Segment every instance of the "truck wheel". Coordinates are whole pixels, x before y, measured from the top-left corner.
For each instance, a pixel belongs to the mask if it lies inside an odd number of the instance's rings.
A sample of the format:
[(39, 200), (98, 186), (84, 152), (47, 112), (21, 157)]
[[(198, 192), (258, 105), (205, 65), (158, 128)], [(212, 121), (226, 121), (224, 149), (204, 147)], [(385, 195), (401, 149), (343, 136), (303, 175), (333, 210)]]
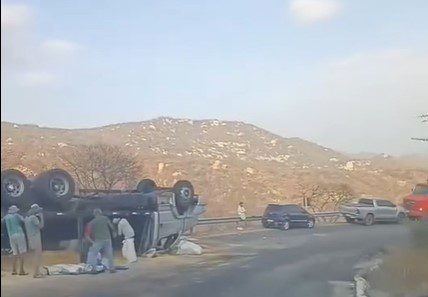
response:
[(30, 205), (34, 201), (28, 201), (32, 199), (31, 195), (29, 195), (30, 182), (23, 173), (17, 170), (13, 169), (9, 169), (1, 172), (1, 205), (4, 206), (14, 205), (21, 206), (26, 206)]
[(355, 221), (351, 218), (347, 217), (345, 217), (346, 222), (348, 223), (352, 223)]
[(406, 217), (405, 213), (401, 212), (400, 212), (397, 217), (397, 223), (402, 223), (405, 219)]
[(181, 215), (185, 213), (194, 202), (194, 189), (192, 184), (188, 181), (184, 180), (180, 180), (175, 183), (173, 187), (173, 191), (175, 195), (175, 199), (178, 213)]
[(364, 225), (369, 226), (373, 225), (374, 221), (374, 215), (372, 214), (367, 214), (365, 218), (364, 219)]
[(289, 221), (286, 221), (282, 224), (281, 229), (281, 230), (285, 231), (289, 230), (290, 226), (290, 225)]
[(144, 179), (140, 181), (137, 186), (137, 191), (144, 194), (150, 193), (156, 190), (157, 185), (156, 184), (153, 180), (149, 179)]
[(39, 195), (40, 199), (46, 199), (45, 203), (62, 206), (72, 198), (75, 193), (75, 184), (74, 180), (70, 174), (64, 170), (60, 169), (52, 169), (42, 173), (36, 177), (32, 185), (34, 189)]

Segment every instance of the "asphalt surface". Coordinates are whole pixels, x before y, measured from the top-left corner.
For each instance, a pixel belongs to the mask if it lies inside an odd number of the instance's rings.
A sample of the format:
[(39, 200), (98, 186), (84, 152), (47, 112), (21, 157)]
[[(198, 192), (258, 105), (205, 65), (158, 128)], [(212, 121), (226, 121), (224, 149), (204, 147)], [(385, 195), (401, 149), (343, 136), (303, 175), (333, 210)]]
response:
[(199, 238), (199, 244), (207, 247), (205, 256), (162, 256), (152, 259), (142, 259), (130, 269), (116, 274), (102, 274), (94, 276), (60, 276), (37, 280), (28, 278), (21, 282), (11, 277), (2, 280), (1, 296), (22, 297), (107, 297), (128, 296), (187, 297), (191, 296), (216, 297), (263, 297), (278, 296), (297, 297), (348, 296), (341, 290), (339, 294), (336, 286), (345, 284), (353, 279), (353, 266), (377, 253), (382, 249), (402, 246), (409, 244), (409, 234), (405, 226), (394, 224), (381, 224), (368, 227), (344, 224), (331, 226), (322, 226), (311, 229), (292, 229), (287, 231), (273, 230), (261, 230), (224, 236)]

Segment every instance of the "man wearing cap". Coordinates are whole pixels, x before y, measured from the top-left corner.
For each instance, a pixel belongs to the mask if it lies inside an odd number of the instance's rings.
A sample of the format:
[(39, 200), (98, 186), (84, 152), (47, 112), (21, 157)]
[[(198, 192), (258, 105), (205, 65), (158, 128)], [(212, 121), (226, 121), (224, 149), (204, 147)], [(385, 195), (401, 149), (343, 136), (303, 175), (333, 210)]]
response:
[(6, 226), (13, 255), (13, 266), (12, 275), (17, 275), (17, 262), (20, 261), (20, 268), (19, 275), (25, 275), (29, 274), (24, 271), (24, 256), (27, 251), (27, 247), (25, 235), (22, 225), (25, 222), (22, 216), (18, 214), (19, 208), (15, 205), (11, 205), (8, 210), (8, 214), (2, 219), (2, 223), (5, 222)]
[(122, 252), (123, 256), (131, 263), (137, 261), (137, 260), (134, 241), (134, 231), (127, 219), (123, 218), (114, 218), (113, 220), (113, 224), (117, 225), (117, 232), (119, 236), (123, 236), (124, 240), (121, 242), (123, 243)]
[(25, 219), (25, 227), (27, 235), (28, 245), (30, 250), (34, 251), (34, 257), (35, 269), (33, 277), (36, 278), (42, 277), (40, 270), (41, 265), (42, 261), (42, 249), (41, 234), (41, 230), (44, 226), (44, 219), (41, 206), (40, 208), (38, 204), (33, 204), (27, 214), (27, 216)]

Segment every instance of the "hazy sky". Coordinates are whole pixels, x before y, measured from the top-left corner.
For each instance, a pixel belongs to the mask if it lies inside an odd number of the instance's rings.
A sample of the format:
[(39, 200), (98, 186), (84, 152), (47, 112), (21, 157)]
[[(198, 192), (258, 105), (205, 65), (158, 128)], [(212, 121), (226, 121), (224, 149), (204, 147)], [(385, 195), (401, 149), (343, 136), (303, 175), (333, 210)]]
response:
[(286, 137), (297, 136), (343, 151), (354, 152), (364, 151), (394, 153), (428, 152), (428, 143), (414, 142), (409, 137), (428, 136), (428, 124), (422, 124), (416, 115), (428, 112), (428, 0), (290, 0), (254, 1), (250, 0), (140, 1), (71, 1), (42, 0), (38, 1), (1, 1), (1, 114), (2, 120), (56, 127), (90, 127), (113, 123), (144, 120), (160, 116), (183, 117), (197, 119), (214, 118), (249, 122)]

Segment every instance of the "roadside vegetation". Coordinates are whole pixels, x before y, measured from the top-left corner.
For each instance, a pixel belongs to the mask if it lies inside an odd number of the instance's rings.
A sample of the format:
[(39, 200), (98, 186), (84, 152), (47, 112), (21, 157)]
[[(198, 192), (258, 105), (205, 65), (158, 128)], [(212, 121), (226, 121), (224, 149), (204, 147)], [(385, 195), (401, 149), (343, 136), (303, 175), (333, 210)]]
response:
[(125, 187), (135, 185), (141, 174), (142, 167), (134, 156), (124, 151), (121, 147), (102, 143), (87, 145), (81, 145), (68, 150), (60, 156), (66, 167), (70, 169), (78, 184), (79, 188), (100, 190), (98, 189), (109, 190), (119, 187)]
[(428, 296), (428, 218), (420, 222), (409, 222), (407, 225), (411, 232), (411, 244), (408, 248), (393, 250), (385, 257), (383, 263), (378, 270), (373, 271), (369, 276), (369, 280), (371, 287), (372, 296), (381, 296), (400, 297), (404, 296), (415, 297), (419, 297)]

